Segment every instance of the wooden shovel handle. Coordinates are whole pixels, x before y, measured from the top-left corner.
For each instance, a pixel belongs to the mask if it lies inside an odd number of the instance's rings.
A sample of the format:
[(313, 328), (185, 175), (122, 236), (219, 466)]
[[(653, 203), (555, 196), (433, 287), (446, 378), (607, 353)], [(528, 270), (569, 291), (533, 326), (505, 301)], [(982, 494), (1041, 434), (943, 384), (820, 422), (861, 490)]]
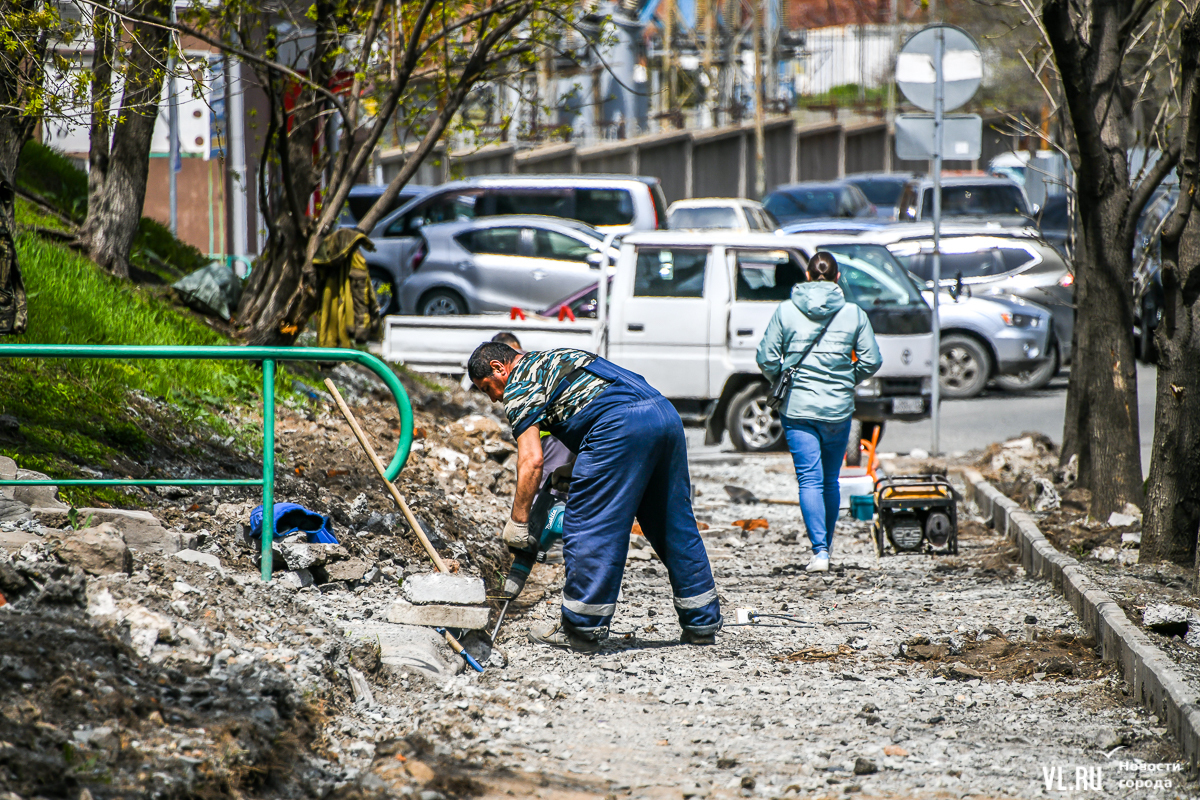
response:
[(439, 571), (445, 573), (450, 571), (434, 548), (421, 527), (393, 483), (386, 478), (385, 467), (370, 444), (354, 416), (336, 387), (328, 377), (324, 382), (358, 441), (405, 518)]

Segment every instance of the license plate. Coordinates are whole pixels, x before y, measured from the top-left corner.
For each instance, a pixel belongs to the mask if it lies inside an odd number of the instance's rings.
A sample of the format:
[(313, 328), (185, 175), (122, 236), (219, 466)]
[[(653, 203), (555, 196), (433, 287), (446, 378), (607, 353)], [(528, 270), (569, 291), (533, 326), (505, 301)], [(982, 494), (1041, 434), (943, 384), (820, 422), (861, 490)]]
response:
[(922, 413), (924, 409), (924, 403), (922, 398), (893, 398), (893, 413), (898, 414), (903, 414)]

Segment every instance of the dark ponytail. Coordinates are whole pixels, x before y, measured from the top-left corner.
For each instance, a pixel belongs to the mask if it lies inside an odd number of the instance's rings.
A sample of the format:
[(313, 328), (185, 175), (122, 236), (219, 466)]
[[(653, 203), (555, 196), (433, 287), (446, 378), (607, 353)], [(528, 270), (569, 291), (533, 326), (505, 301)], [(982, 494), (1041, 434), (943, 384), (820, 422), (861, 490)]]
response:
[(835, 259), (830, 253), (823, 251), (817, 251), (808, 263), (807, 269), (810, 281), (823, 281), (836, 282), (839, 275), (838, 265)]

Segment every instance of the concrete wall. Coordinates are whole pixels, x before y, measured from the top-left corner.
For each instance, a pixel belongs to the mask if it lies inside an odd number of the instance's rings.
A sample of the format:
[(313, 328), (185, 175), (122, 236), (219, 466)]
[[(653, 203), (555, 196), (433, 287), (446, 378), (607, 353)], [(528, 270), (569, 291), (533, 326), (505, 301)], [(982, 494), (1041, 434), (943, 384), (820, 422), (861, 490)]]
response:
[[(660, 179), (667, 203), (683, 198), (728, 196), (755, 197), (756, 145), (753, 125), (745, 124), (726, 128), (671, 132), (585, 147), (563, 142), (520, 152), (508, 144), (431, 158), (418, 174), (421, 183), (487, 174), (600, 174), (653, 176)], [(791, 117), (769, 118), (764, 127), (764, 174), (767, 193), (779, 186), (800, 181), (833, 180), (851, 173), (894, 169), (925, 173), (926, 162), (900, 162), (891, 155), (892, 143), (884, 121), (871, 121), (848, 124), (829, 122), (798, 126)], [(985, 121), (983, 156), (979, 162), (946, 162), (946, 169), (972, 169), (984, 166), (990, 158), (1013, 147), (993, 126), (1002, 123), (999, 117)], [(382, 155), (384, 179), (389, 180), (401, 166), (407, 153), (397, 150)]]

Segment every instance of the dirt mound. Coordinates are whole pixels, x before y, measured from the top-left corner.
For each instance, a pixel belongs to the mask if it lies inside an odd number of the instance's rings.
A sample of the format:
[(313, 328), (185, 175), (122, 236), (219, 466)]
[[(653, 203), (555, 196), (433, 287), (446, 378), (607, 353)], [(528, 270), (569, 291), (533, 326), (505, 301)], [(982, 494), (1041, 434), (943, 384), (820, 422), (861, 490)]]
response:
[(1027, 626), (1027, 640), (1010, 640), (999, 629), (991, 627), (952, 636), (941, 642), (934, 642), (923, 636), (915, 637), (900, 645), (898, 655), (910, 661), (919, 662), (939, 675), (951, 680), (996, 680), (1019, 681), (1042, 679), (1056, 676), (1093, 679), (1113, 672), (1113, 665), (1104, 663), (1097, 652), (1095, 640), (1090, 637), (1079, 637), (1060, 631), (1047, 631)]

